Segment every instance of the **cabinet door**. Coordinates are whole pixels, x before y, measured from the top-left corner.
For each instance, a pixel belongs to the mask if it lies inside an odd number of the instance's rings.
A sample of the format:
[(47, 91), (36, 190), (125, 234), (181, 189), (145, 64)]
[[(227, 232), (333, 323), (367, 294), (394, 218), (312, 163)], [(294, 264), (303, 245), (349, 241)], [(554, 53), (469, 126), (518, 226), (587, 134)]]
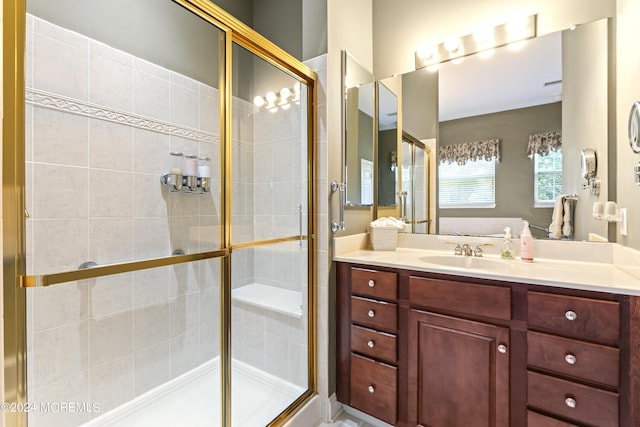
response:
[(409, 345), (408, 360), (409, 412), (410, 424), (428, 427), (484, 427), (509, 427), (509, 329), (477, 322), (415, 310), (411, 310), (409, 316)]

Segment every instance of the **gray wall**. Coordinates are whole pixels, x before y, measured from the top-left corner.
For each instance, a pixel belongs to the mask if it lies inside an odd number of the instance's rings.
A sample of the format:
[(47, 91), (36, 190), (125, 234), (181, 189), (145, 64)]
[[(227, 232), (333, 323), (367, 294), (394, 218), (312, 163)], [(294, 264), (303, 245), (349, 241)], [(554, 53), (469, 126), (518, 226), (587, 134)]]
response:
[(109, 1), (89, 0), (80, 1), (74, 0), (27, 0), (27, 12), (59, 25), (166, 68), (195, 79), (214, 87), (218, 87), (218, 30), (201, 19), (170, 0), (113, 0)]
[(547, 228), (551, 222), (552, 208), (534, 208), (534, 167), (533, 160), (528, 158), (526, 152), (529, 135), (539, 133), (562, 130), (562, 102), (449, 121), (439, 123), (439, 146), (496, 138), (501, 140), (501, 160), (496, 166), (496, 209), (439, 209), (439, 217), (517, 217), (526, 219), (532, 224)]
[(407, 132), (419, 140), (437, 138), (438, 126), (438, 74), (424, 68), (413, 72), (402, 74), (402, 121), (403, 131)]

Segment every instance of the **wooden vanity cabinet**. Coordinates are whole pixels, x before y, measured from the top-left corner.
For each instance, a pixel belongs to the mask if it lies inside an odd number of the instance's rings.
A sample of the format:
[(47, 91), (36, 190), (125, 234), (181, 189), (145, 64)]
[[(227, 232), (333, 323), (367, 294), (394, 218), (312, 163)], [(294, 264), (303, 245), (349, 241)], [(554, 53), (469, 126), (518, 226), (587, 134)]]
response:
[(338, 262), (337, 267), (337, 396), (339, 401), (393, 425), (432, 427), (482, 426), (491, 427), (606, 427), (611, 426), (640, 427), (640, 297), (547, 286), (469, 278)]
[(338, 272), (340, 285), (337, 290), (337, 317), (338, 335), (337, 350), (339, 362), (337, 368), (337, 400), (393, 425), (398, 423), (398, 353), (397, 338), (398, 316), (398, 288), (397, 273), (372, 269), (339, 265)]

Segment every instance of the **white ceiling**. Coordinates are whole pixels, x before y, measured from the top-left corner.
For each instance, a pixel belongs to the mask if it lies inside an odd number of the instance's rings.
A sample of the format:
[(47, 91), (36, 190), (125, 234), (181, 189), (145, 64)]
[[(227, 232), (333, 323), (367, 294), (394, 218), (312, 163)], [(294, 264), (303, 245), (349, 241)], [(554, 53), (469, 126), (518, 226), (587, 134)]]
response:
[(467, 56), (460, 65), (449, 62), (441, 64), (439, 71), (439, 120), (443, 121), (556, 102), (561, 100), (562, 84), (553, 84), (546, 87), (544, 83), (562, 81), (562, 72), (561, 33), (558, 32), (528, 40), (520, 50), (513, 50), (507, 46), (495, 50), (491, 57), (483, 58), (479, 55)]

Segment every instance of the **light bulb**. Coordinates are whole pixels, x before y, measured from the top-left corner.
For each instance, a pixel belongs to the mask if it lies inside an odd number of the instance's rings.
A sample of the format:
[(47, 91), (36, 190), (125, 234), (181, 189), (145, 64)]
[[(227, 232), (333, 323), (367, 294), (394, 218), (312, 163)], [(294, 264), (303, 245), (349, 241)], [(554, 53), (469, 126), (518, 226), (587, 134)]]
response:
[(265, 101), (263, 97), (258, 95), (259, 96), (254, 97), (253, 101), (255, 106), (257, 107), (261, 107), (265, 105)]
[(480, 28), (475, 31), (473, 35), (475, 41), (476, 41), (478, 50), (483, 50), (488, 49), (494, 47), (494, 32), (493, 28), (487, 27), (483, 27), (485, 28)]
[(447, 51), (451, 52), (451, 53), (459, 49), (460, 43), (459, 38), (455, 37), (451, 37), (445, 41), (444, 46)]
[(266, 99), (269, 104), (273, 104), (276, 100), (277, 99), (277, 95), (273, 92), (268, 92), (266, 95)]
[(301, 86), (300, 82), (296, 82), (293, 88), (295, 93), (298, 94), (299, 94), (301, 90)]
[(285, 87), (281, 89), (280, 94), (281, 100), (285, 100), (289, 98), (291, 95), (291, 91), (290, 89)]
[(430, 46), (420, 46), (417, 51), (418, 57), (425, 61), (425, 62), (430, 61), (431, 61), (436, 53), (434, 47)]

